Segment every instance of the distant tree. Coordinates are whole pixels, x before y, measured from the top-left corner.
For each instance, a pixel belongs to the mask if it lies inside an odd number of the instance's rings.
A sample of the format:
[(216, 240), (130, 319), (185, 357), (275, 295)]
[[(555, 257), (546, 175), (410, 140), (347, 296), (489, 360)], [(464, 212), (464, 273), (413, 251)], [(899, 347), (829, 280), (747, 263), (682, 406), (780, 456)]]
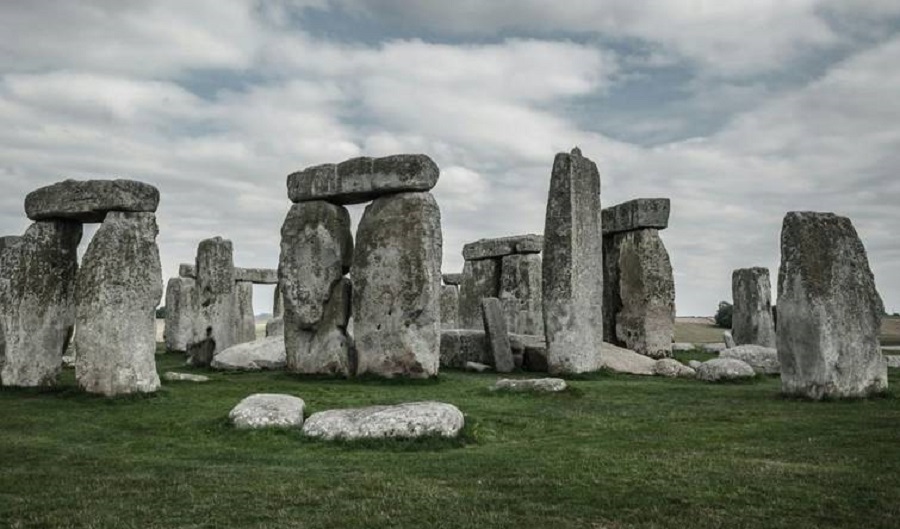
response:
[(718, 308), (714, 318), (716, 326), (722, 328), (731, 329), (732, 325), (733, 305), (725, 301), (721, 301), (718, 306)]
[(158, 319), (165, 319), (166, 315), (166, 308), (165, 306), (161, 306), (156, 309), (156, 313), (155, 317)]

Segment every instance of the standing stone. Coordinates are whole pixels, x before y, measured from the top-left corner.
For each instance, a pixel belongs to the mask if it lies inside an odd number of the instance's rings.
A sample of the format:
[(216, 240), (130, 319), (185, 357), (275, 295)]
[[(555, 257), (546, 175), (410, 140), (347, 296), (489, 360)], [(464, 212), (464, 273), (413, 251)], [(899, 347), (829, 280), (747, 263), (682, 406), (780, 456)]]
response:
[(790, 212), (785, 216), (781, 237), (781, 263), (778, 285), (778, 307), (777, 350), (781, 366), (782, 393), (817, 399), (829, 398), (863, 397), (884, 391), (888, 388), (887, 368), (880, 348), (879, 333), (884, 307), (877, 290), (864, 247), (850, 220), (830, 213)]
[(736, 347), (737, 345), (731, 332), (727, 330), (723, 332), (723, 340), (726, 349), (730, 349)]
[(459, 316), (459, 290), (457, 286), (451, 285), (443, 285), (441, 288), (441, 296), (440, 300), (441, 312), (441, 329), (455, 329), (459, 328), (458, 318)]
[(235, 288), (233, 258), (233, 249), (231, 241), (216, 237), (201, 241), (198, 246), (195, 268), (196, 274), (196, 282), (193, 305), (196, 311), (193, 327), (193, 337), (188, 347), (189, 362), (196, 366), (207, 366), (215, 354), (235, 344), (235, 330), (234, 302)]
[(75, 280), (77, 269), (77, 248), (82, 236), (82, 227), (80, 223), (68, 221), (40, 221), (32, 224), (21, 238), (0, 251), (0, 383), (4, 386), (47, 386), (55, 383), (75, 320)]
[(255, 317), (253, 309), (253, 283), (248, 281), (236, 281), (235, 285), (234, 296), (235, 337), (234, 344), (249, 342), (256, 340), (256, 328)]
[(437, 375), (439, 366), (440, 340), (440, 306), (442, 239), (440, 209), (431, 193), (404, 193), (377, 199), (365, 209), (357, 231), (357, 243), (351, 274), (354, 286), (353, 313), (360, 374), (371, 373), (386, 377), (403, 376), (422, 378)]
[(499, 297), (499, 290), (501, 263), (499, 259), (485, 259), (473, 261), (465, 261), (463, 275), (459, 293), (459, 323), (461, 328), (468, 329), (483, 329), (483, 321), (481, 301), (484, 297)]
[(515, 367), (503, 310), (499, 298), (486, 298), (482, 300), (484, 319), (484, 325), (487, 341), (493, 357), (495, 370), (499, 373), (511, 373)]
[(354, 345), (347, 329), (350, 317), (352, 293), (351, 284), (348, 278), (340, 278), (332, 288), (321, 319), (313, 330), (305, 331), (304, 339), (308, 340), (305, 354), (299, 354), (289, 359), (291, 370), (299, 373), (316, 374), (328, 374), (348, 376), (355, 373), (356, 361)]
[(500, 286), (499, 293), (501, 300), (512, 300), (507, 304), (507, 323), (511, 332), (530, 335), (544, 335), (544, 329), (542, 307), (542, 261), (539, 253), (509, 255), (502, 258)]
[(774, 348), (776, 343), (775, 325), (772, 312), (771, 295), (771, 286), (768, 268), (759, 267), (734, 270), (732, 277), (733, 312), (732, 335), (736, 344), (741, 345), (748, 344)]
[(353, 243), (350, 227), (350, 217), (347, 208), (322, 201), (309, 201), (292, 205), (281, 230), (281, 251), (279, 265), (279, 284), (284, 303), (284, 335), (288, 371), (309, 374), (331, 374), (352, 375), (351, 360), (348, 356), (349, 346), (328, 350), (313, 349), (314, 342), (321, 344), (328, 342), (324, 337), (331, 336), (333, 342), (347, 343), (346, 319), (337, 316), (347, 302), (343, 297), (349, 295), (346, 286), (341, 285), (341, 278), (349, 269), (353, 253)]
[(184, 277), (174, 277), (169, 279), (166, 290), (166, 297), (165, 302), (166, 312), (164, 334), (164, 340), (168, 351), (185, 353), (193, 336), (194, 308), (192, 304), (194, 294), (195, 280)]
[(284, 300), (282, 292), (281, 285), (277, 284), (274, 291), (273, 308), (273, 318), (282, 318), (284, 314)]
[(76, 378), (79, 386), (88, 392), (111, 396), (140, 392), (145, 393), (156, 391), (160, 385), (155, 363), (156, 335), (155, 310), (162, 294), (162, 274), (156, 238), (158, 232), (155, 213), (109, 212), (88, 246), (77, 276), (76, 326)]
[(582, 156), (577, 148), (570, 154), (561, 153), (556, 155), (552, 172), (546, 215), (543, 255), (543, 312), (547, 342), (547, 360), (549, 373), (577, 373), (593, 371), (601, 368), (603, 277), (598, 265), (602, 265), (602, 235), (599, 173), (594, 162)]

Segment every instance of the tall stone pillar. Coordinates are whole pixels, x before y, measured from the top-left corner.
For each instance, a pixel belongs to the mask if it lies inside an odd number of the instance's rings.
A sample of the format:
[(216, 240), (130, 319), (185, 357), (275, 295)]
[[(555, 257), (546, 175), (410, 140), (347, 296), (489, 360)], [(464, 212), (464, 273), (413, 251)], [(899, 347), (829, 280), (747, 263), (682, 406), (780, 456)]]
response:
[(196, 282), (193, 305), (195, 309), (192, 340), (188, 347), (189, 362), (197, 366), (208, 366), (215, 354), (235, 344), (236, 335), (234, 309), (235, 282), (234, 277), (233, 250), (231, 241), (216, 237), (201, 241), (198, 246), (195, 268)]
[(194, 279), (183, 277), (174, 277), (169, 279), (166, 290), (165, 306), (166, 310), (164, 337), (167, 351), (185, 353), (193, 336), (194, 311), (193, 302), (195, 283)]
[(754, 344), (772, 348), (776, 348), (776, 338), (771, 299), (771, 286), (768, 268), (759, 267), (733, 270), (732, 278), (733, 312), (732, 335), (737, 345)]
[(255, 317), (253, 309), (253, 283), (248, 281), (236, 281), (235, 288), (235, 344), (250, 342), (256, 340), (256, 330)]

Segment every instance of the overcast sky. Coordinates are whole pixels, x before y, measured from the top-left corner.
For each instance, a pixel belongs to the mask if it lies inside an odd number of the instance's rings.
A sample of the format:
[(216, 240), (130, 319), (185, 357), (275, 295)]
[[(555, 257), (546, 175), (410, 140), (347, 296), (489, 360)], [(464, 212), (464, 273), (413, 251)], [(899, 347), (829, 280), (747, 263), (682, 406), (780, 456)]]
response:
[[(152, 183), (161, 190), (159, 242), (165, 278), (177, 274), (178, 262), (192, 262), (198, 240), (217, 235), (233, 240), (237, 266), (277, 267), (281, 224), (288, 209), (286, 174), (308, 166), (357, 156), (417, 152), (429, 154), (442, 169), (436, 193), (443, 214), (445, 272), (462, 270), (461, 245), (479, 238), (542, 231), (553, 154), (577, 146), (601, 168), (604, 207), (637, 197), (671, 197), (671, 227), (662, 233), (674, 265), (679, 315), (712, 314), (719, 299), (729, 299), (732, 269), (764, 265), (777, 274), (781, 220), (789, 210), (831, 211), (851, 217), (866, 246), (878, 286), (889, 312), (900, 311), (900, 6), (897, 0), (490, 0), (303, 0), (277, 1), (5, 1), (0, 8), (0, 234), (20, 234), (28, 226), (22, 206), (27, 191), (66, 178), (130, 178)], [(269, 311), (271, 300), (257, 294), (257, 312)]]

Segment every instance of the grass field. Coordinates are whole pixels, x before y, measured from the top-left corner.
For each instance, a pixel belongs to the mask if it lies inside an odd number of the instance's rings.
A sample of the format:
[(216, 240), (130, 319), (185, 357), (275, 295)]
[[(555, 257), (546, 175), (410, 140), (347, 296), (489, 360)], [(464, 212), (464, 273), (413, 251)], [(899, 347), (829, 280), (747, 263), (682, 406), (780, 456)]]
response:
[[(724, 329), (716, 327), (711, 321), (706, 321), (702, 318), (677, 318), (675, 325), (675, 342), (702, 343), (721, 342)], [(881, 340), (882, 346), (900, 346), (900, 317), (886, 317), (882, 321)]]
[[(900, 400), (895, 398), (817, 403), (779, 398), (777, 378), (761, 378), (745, 384), (713, 385), (696, 381), (604, 375), (571, 381), (571, 391), (555, 396), (496, 395), (485, 389), (496, 377), (445, 371), (438, 381), (411, 383), (298, 379), (282, 373), (214, 374), (209, 384), (169, 383), (154, 397), (105, 400), (76, 392), (69, 370), (60, 389), (44, 392), (6, 389), (0, 392), (0, 527), (169, 528), (494, 527), (693, 528), (732, 527), (803, 528), (841, 527), (900, 528)], [(463, 439), (335, 445), (305, 440), (294, 431), (247, 432), (233, 430), (225, 419), (230, 408), (246, 395), (260, 391), (292, 393), (305, 398), (309, 412), (338, 407), (434, 399), (457, 404), (468, 417)], [(181, 356), (158, 355), (159, 371), (184, 370)], [(892, 372), (891, 384), (900, 384), (900, 372)]]

